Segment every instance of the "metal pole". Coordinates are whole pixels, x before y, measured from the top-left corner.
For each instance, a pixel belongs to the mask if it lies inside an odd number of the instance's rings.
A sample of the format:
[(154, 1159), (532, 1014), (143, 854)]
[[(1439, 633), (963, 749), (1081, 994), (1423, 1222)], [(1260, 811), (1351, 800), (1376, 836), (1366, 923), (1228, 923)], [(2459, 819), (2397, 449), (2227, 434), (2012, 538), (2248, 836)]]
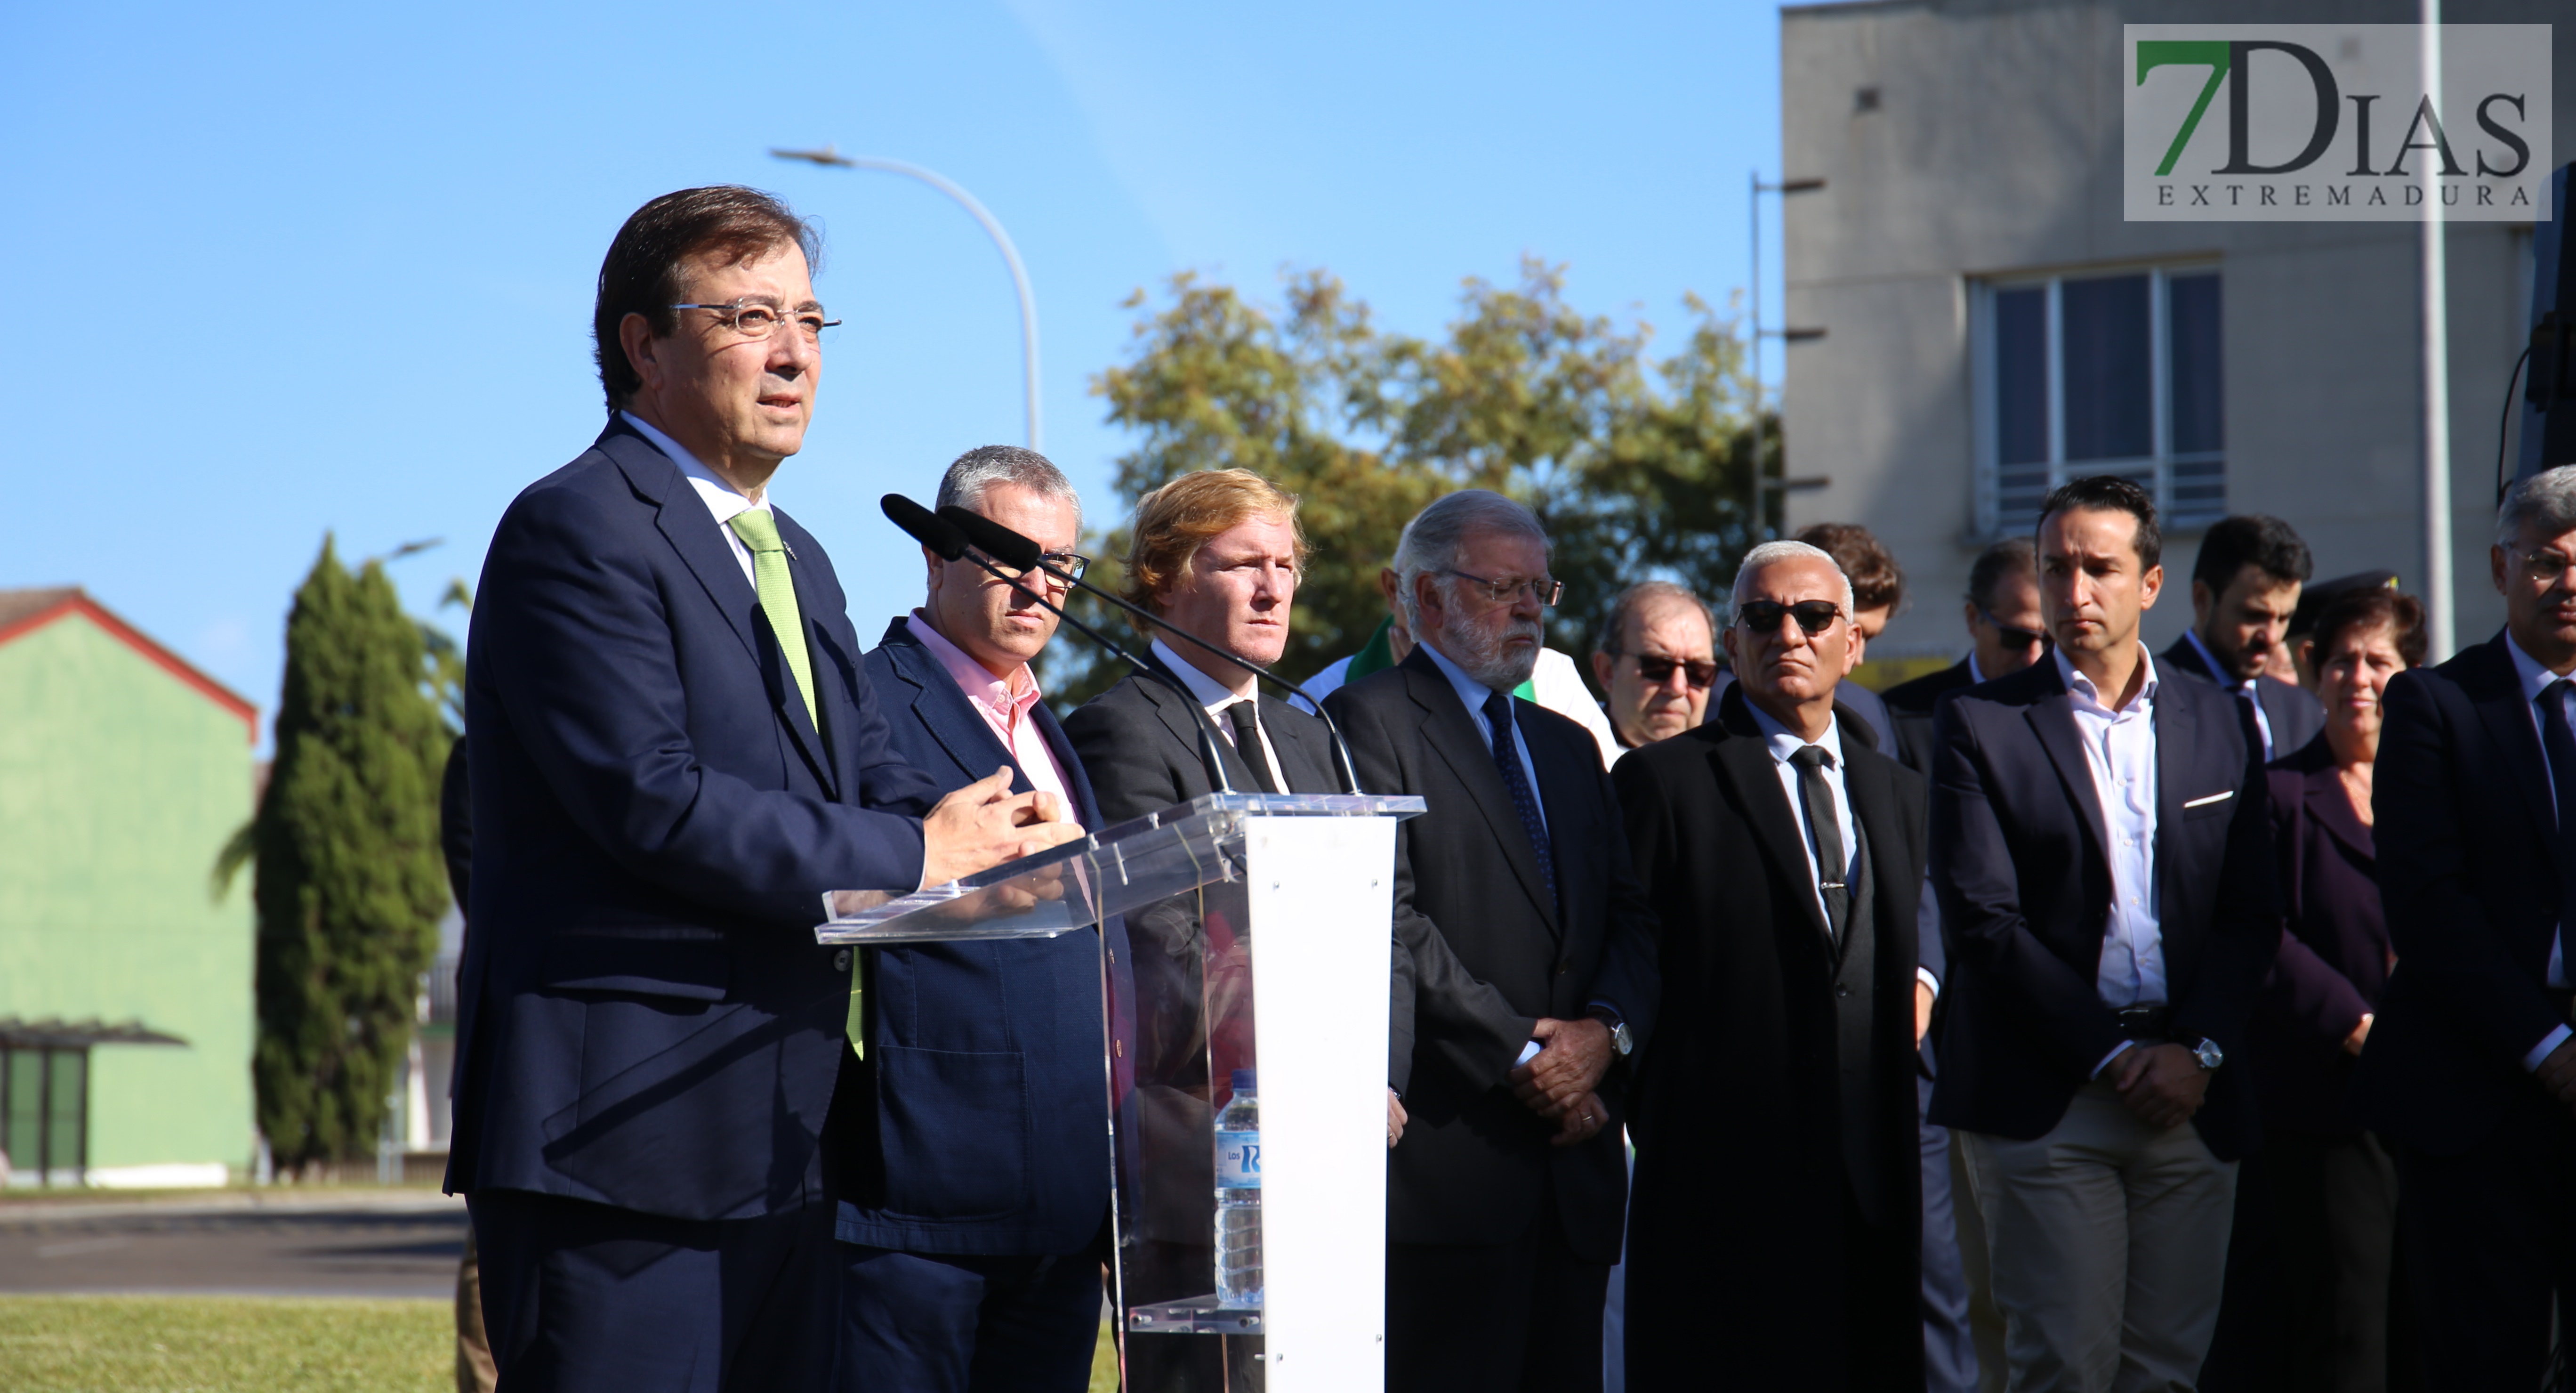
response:
[[(2439, 663), (2455, 652), (2451, 511), (2447, 328), (2446, 240), (2440, 200), (2440, 165), (2427, 161), (2421, 242), (2424, 421), (2423, 515), (2426, 607), (2429, 619), (2429, 661)], [(2442, 107), (2440, 0), (2422, 0), (2421, 57), (2425, 92), (2437, 115)]]
[(978, 222), (999, 250), (1014, 281), (1022, 323), (1027, 444), (1032, 451), (1042, 450), (1038, 322), (1032, 287), (1016, 248), (998, 220), (965, 189), (935, 172), (906, 162), (874, 157), (840, 155), (829, 146), (820, 151), (771, 150), (774, 156), (830, 166), (862, 168), (897, 174), (923, 182), (953, 199)]

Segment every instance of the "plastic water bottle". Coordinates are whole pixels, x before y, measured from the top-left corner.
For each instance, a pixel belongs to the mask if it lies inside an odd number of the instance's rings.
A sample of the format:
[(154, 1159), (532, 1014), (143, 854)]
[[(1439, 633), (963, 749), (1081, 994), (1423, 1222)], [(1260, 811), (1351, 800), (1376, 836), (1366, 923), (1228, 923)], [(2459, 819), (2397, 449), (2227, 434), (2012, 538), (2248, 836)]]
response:
[(1262, 1156), (1254, 1069), (1232, 1070), (1230, 1101), (1215, 1122), (1216, 1174), (1216, 1293), (1222, 1306), (1229, 1308), (1260, 1307), (1263, 1303)]

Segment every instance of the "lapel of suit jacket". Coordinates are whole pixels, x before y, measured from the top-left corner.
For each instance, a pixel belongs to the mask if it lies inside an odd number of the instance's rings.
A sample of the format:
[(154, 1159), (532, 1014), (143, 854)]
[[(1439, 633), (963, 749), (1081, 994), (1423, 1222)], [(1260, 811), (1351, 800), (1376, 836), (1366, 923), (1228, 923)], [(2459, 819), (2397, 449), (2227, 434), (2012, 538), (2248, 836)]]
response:
[(2505, 762), (2530, 814), (2531, 823), (2545, 847), (2559, 815), (2547, 782), (2547, 768), (2530, 703), (2525, 698), (2515, 668), (2501, 632), (2494, 640), (2462, 655), (2459, 684), (2470, 699), (2491, 736), (2510, 756)]
[(1282, 718), (1281, 713), (1306, 714), (1273, 697), (1261, 697), (1262, 723), (1282, 766), (1280, 771), (1289, 792), (1333, 794), (1343, 792), (1327, 748), (1320, 749), (1308, 738), (1315, 732), (1305, 721)]
[[(602, 436), (600, 444), (638, 491), (658, 503), (656, 524), (761, 669), (772, 704), (828, 796), (837, 797), (838, 781), (823, 742), (801, 699), (791, 696), (794, 682), (774, 644), (763, 647), (752, 626), (759, 599), (706, 507), (675, 463), (621, 421)], [(791, 551), (790, 568), (809, 645), (816, 630), (811, 592)], [(822, 665), (816, 664), (817, 710), (823, 706)]]
[[(1018, 763), (935, 656), (911, 635), (903, 619), (896, 619), (883, 642), (898, 677), (909, 687), (909, 709), (969, 780), (984, 778), (998, 765), (1007, 763), (1016, 768)], [(1020, 782), (1027, 782), (1024, 770)]]
[(634, 489), (657, 504), (656, 525), (749, 652), (757, 659), (759, 649), (749, 624), (757, 602), (756, 591), (731, 553), (707, 507), (675, 463), (619, 419), (601, 438), (598, 445), (619, 467)]
[(1536, 853), (1498, 768), (1492, 748), (1473, 723), (1481, 717), (1469, 714), (1449, 681), (1428, 656), (1419, 652), (1400, 665), (1405, 675), (1407, 693), (1421, 711), (1419, 727), (1425, 745), (1471, 790), (1471, 800), (1498, 840), (1531, 902), (1539, 909), (1552, 934), (1561, 934), (1556, 907), (1536, 864)]
[(2106, 821), (2072, 707), (2073, 697), (2056, 675), (2053, 660), (2042, 657), (2049, 673), (2049, 691), (2024, 708), (2025, 717), (2079, 812), (2097, 850), (2107, 859), (2109, 855)]
[(2309, 816), (2326, 828), (2331, 835), (2369, 862), (2375, 864), (2375, 839), (2369, 826), (2361, 822), (2342, 786), (2339, 770), (2332, 762), (2303, 776), (2302, 798)]
[[(1163, 681), (1139, 676), (1136, 685), (1177, 740), (1191, 753), (1191, 764), (1201, 765), (1199, 739), (1205, 712), (1197, 703)], [(1248, 767), (1227, 738), (1220, 734), (1211, 736), (1221, 764), (1235, 793), (1257, 792), (1259, 787)], [(1149, 655), (1143, 660), (1163, 671), (1170, 672)]]
[(1065, 731), (1042, 699), (1030, 708), (1029, 717), (1035, 721), (1042, 740), (1056, 760), (1066, 779), (1075, 804), (1075, 810), (1086, 830), (1094, 832), (1101, 830), (1102, 820), (1096, 797), (1083, 765), (1071, 746)]
[[(2219, 866), (2184, 866), (2181, 833), (2186, 803), (2220, 791), (2218, 786), (2202, 786), (2209, 776), (2198, 745), (2205, 731), (2183, 687), (2161, 685), (2151, 717), (2156, 749), (2156, 790), (2155, 873), (2160, 936), (2166, 962), (2168, 983), (2178, 992), (2190, 979), (2188, 970), (2200, 944), (2198, 935), (2173, 932), (2180, 924), (2179, 909), (2187, 902), (2181, 888), (2190, 876), (2219, 874)], [(2230, 816), (2245, 793), (2244, 764), (2231, 769), (2233, 797), (2227, 801)], [(2221, 690), (2232, 711), (2237, 698)]]
[(1832, 961), (1832, 937), (1813, 883), (1803, 816), (1780, 782), (1777, 766), (1766, 741), (1750, 714), (1740, 688), (1731, 688), (1721, 702), (1718, 720), (1729, 737), (1716, 743), (1711, 758), (1721, 783), (1727, 786), (1767, 859), (1773, 864), (1827, 956), (1828, 972)]

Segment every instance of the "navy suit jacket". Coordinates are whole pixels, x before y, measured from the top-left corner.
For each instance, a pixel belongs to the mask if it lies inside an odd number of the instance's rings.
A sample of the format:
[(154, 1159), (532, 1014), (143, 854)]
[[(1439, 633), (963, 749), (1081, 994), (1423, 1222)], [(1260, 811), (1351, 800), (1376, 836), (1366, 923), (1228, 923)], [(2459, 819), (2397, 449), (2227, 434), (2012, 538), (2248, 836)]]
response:
[(2364, 1014), (2373, 1011), (2388, 978), (2390, 943), (2382, 912), (2373, 828), (2360, 820), (2345, 793), (2331, 747), (2321, 733), (2305, 747), (2273, 762), (2267, 771), (2275, 848), (2288, 919), (2249, 1027), (2247, 1055), (2265, 1127), (2336, 1136), (2358, 1131), (2347, 1102), (2355, 1059), (2341, 1047)]
[[(2105, 824), (2065, 683), (2054, 659), (1945, 697), (1938, 703), (1930, 860), (1951, 967), (1939, 1051), (1943, 1066), (1929, 1114), (1937, 1124), (2025, 1140), (2049, 1133), (2096, 1067), (2124, 1038), (2096, 983), (2111, 894)], [(2157, 749), (2156, 899), (2173, 1039), (2188, 1045), (2206, 1037), (2235, 1055), (2260, 981), (2277, 947), (2281, 922), (2264, 779), (2248, 758), (2235, 698), (2206, 682), (2162, 680), (2153, 715)], [(2218, 1070), (2194, 1124), (2220, 1159), (2240, 1157), (2255, 1141), (2252, 1091), (2233, 1063)]]
[(688, 1220), (736, 1219), (789, 1210), (823, 1198), (818, 1146), (844, 1042), (848, 971), (812, 937), (827, 890), (915, 888), (924, 866), (920, 819), (939, 789), (894, 753), (825, 551), (783, 511), (776, 516), (799, 602), (822, 721), (817, 732), (749, 580), (681, 469), (620, 419), (585, 454), (523, 491), (501, 518), (483, 569), (470, 631), (467, 711), (474, 836), (469, 938), (460, 974), (459, 1066), (448, 1190), (524, 1189)]
[(2551, 844), (2557, 824), (2534, 718), (2500, 634), (2436, 667), (2403, 671), (2389, 683), (2372, 793), (2387, 930), (2399, 957), (2356, 1070), (2355, 1095), (2365, 1126), (2435, 1155), (2459, 1155), (2485, 1139), (2513, 1106), (2544, 1106), (2547, 1096), (2522, 1066), (2522, 1057), (2564, 1020), (2563, 1001), (2546, 988), (2546, 969), (2562, 903), (2558, 867)]
[[(2256, 695), (2272, 734), (2275, 758), (2286, 757), (2305, 747), (2324, 727), (2324, 712), (2319, 700), (2300, 686), (2265, 674), (2256, 680)], [(2196, 680), (2234, 692), (2234, 686), (2204, 663), (2187, 634), (2159, 655), (2160, 671), (2177, 672)], [(2251, 714), (2240, 704), (2238, 708), (2250, 731), (2259, 738), (2259, 729), (2252, 724)]]
[[(1098, 1234), (1107, 1213), (1111, 1175), (1099, 936), (1079, 931), (1048, 939), (890, 947), (870, 951), (871, 1039), (865, 1061), (848, 1057), (830, 1128), (831, 1166), (839, 1198), (837, 1235), (847, 1242), (919, 1252), (994, 1255), (1065, 1254), (1079, 1251)], [(887, 714), (893, 748), (946, 793), (1010, 766), (1016, 792), (1034, 785), (940, 662), (898, 617), (863, 663)], [(1028, 714), (1067, 777), (1074, 810), (1088, 831), (1104, 827), (1088, 776), (1055, 717), (1041, 701)], [(1123, 921), (1111, 920), (1111, 948), (1125, 961)]]

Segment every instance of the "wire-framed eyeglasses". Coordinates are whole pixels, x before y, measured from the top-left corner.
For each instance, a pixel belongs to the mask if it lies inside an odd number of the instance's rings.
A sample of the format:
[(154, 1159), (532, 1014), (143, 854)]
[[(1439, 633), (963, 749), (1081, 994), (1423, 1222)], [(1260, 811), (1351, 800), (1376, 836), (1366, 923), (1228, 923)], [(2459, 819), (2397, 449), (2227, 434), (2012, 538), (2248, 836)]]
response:
[(1042, 553), (1039, 558), (1042, 567), (1051, 568), (1053, 573), (1046, 569), (1020, 570), (1005, 563), (994, 561), (994, 568), (1016, 582), (1020, 588), (1026, 588), (1031, 582), (1042, 584), (1053, 590), (1066, 591), (1084, 574), (1092, 559), (1069, 550)]
[(1529, 593), (1541, 607), (1555, 607), (1563, 597), (1563, 583), (1546, 576), (1524, 578), (1516, 577), (1491, 579), (1452, 569), (1445, 572), (1449, 576), (1473, 583), (1474, 587), (1497, 605), (1513, 604), (1523, 592)]
[(668, 306), (674, 310), (705, 310), (715, 313), (723, 324), (744, 339), (765, 340), (776, 334), (783, 325), (792, 324), (807, 342), (819, 342), (823, 330), (838, 326), (842, 321), (826, 318), (821, 306), (808, 304), (792, 310), (784, 309), (773, 297), (745, 296), (720, 304), (685, 303)]

